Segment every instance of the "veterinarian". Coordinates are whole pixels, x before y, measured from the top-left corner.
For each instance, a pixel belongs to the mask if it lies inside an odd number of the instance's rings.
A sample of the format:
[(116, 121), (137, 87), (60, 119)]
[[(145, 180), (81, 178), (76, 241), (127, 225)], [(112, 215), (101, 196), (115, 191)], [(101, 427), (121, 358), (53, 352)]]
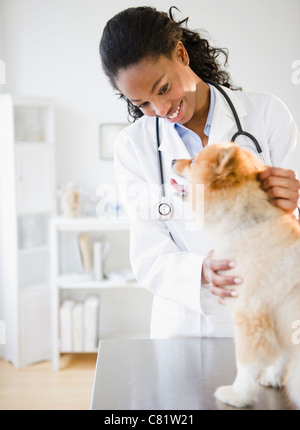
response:
[[(177, 23), (172, 16), (149, 7), (136, 7), (122, 11), (107, 23), (100, 42), (100, 53), (103, 67), (113, 86), (127, 103), (129, 115), (136, 121), (121, 132), (115, 145), (115, 171), (123, 201), (130, 220), (130, 255), (133, 271), (140, 285), (154, 293), (151, 326), (151, 338), (207, 336), (232, 336), (232, 326), (222, 299), (234, 293), (231, 289), (223, 289), (223, 285), (237, 285), (242, 288), (242, 278), (230, 276), (230, 269), (235, 265), (235, 261), (219, 261), (214, 259), (209, 239), (204, 230), (193, 223), (188, 203), (184, 200), (185, 183), (172, 172), (172, 160), (193, 157), (206, 145), (224, 141), (231, 141), (237, 127), (232, 110), (220, 91), (206, 80), (219, 84), (230, 98), (236, 110), (244, 130), (254, 135), (260, 145), (265, 162), (269, 167), (259, 175), (261, 186), (274, 204), (291, 213), (297, 210), (299, 195), (299, 184), (295, 172), (300, 178), (300, 136), (294, 121), (286, 106), (274, 96), (246, 93), (233, 87), (229, 76), (219, 65), (220, 55), (227, 61), (227, 51), (213, 48), (198, 34), (186, 28), (186, 20)], [(247, 136), (240, 136), (235, 143), (258, 154), (252, 141)], [(226, 275), (218, 274), (220, 270), (229, 271)], [(159, 117), (159, 131), (155, 128)], [(156, 217), (159, 208), (161, 217)]]

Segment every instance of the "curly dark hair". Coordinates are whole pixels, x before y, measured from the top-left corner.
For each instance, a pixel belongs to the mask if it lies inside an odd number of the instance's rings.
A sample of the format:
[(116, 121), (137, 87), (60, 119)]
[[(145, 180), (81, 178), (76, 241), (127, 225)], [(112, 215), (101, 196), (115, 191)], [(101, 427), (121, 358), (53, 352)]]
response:
[[(145, 58), (156, 59), (163, 54), (170, 59), (178, 41), (182, 42), (189, 55), (191, 69), (203, 80), (207, 79), (229, 88), (234, 89), (232, 85), (229, 73), (222, 69), (218, 61), (220, 54), (226, 59), (222, 62), (226, 68), (228, 64), (228, 50), (224, 48), (215, 48), (210, 45), (207, 39), (203, 38), (197, 33), (186, 28), (188, 18), (178, 22), (174, 20), (172, 10), (177, 8), (173, 6), (168, 13), (158, 11), (151, 7), (132, 7), (120, 12), (108, 21), (103, 32), (99, 47), (103, 70), (116, 90), (115, 80), (120, 70), (134, 64)], [(129, 115), (135, 120), (144, 115), (139, 108), (131, 103), (124, 95), (119, 93), (120, 98), (126, 99)]]

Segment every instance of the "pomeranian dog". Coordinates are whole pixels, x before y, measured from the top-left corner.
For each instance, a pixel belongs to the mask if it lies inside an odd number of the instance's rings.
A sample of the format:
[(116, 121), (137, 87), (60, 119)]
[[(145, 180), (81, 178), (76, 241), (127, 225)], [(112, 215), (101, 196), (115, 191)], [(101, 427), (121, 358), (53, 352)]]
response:
[(287, 364), (291, 364), (287, 386), (290, 399), (296, 407), (300, 409), (300, 343), (295, 341), (294, 333), (300, 318), (300, 226), (295, 217), (272, 205), (257, 179), (259, 171), (265, 168), (253, 154), (232, 143), (221, 143), (208, 146), (200, 152), (195, 160), (179, 160), (175, 162), (174, 167), (178, 174), (188, 178), (190, 185), (189, 199), (193, 209), (197, 208), (197, 199), (203, 201), (202, 191), (197, 190), (197, 184), (204, 184), (204, 226), (210, 235), (214, 249), (214, 258), (232, 260), (236, 262), (235, 268), (225, 273), (243, 277), (243, 284), (229, 289), (236, 289), (238, 297), (224, 299), (224, 304), (229, 308), (233, 323), (237, 374), (233, 385), (219, 387), (214, 394), (217, 399), (234, 407), (245, 407), (254, 404), (258, 398), (259, 383), (265, 386), (282, 387), (286, 378)]

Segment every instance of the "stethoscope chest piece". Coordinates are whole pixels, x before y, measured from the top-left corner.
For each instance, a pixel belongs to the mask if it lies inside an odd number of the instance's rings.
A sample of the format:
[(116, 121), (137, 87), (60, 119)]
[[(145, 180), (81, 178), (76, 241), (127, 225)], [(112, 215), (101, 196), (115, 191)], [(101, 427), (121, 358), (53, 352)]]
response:
[(171, 219), (173, 215), (173, 209), (170, 203), (169, 203), (163, 199), (157, 203), (154, 207), (153, 209), (154, 211), (154, 217), (157, 219), (164, 221)]

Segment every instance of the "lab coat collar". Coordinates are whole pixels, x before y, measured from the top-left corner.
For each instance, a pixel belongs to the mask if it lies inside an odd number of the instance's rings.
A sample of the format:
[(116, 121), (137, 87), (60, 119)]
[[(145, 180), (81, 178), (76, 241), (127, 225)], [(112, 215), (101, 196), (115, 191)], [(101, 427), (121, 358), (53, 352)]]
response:
[[(235, 121), (234, 116), (229, 105), (227, 101), (218, 89), (215, 89), (216, 101), (212, 122), (209, 138), (208, 144), (216, 143), (224, 141), (230, 141), (233, 135), (237, 130), (237, 126)], [(230, 98), (236, 110), (239, 118), (249, 115), (241, 102), (238, 96), (239, 92), (233, 91), (225, 87), (222, 87), (226, 92)]]

